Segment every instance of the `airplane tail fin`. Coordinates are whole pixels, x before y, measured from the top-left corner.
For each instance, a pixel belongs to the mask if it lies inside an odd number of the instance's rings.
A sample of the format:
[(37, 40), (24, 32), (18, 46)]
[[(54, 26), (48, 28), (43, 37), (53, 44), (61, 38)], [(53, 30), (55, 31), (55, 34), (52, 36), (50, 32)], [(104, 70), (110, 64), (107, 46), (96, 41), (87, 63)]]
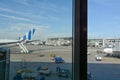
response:
[(33, 35), (34, 35), (35, 31), (34, 27), (33, 29), (29, 30), (23, 37), (19, 37), (19, 40), (27, 41), (31, 40)]

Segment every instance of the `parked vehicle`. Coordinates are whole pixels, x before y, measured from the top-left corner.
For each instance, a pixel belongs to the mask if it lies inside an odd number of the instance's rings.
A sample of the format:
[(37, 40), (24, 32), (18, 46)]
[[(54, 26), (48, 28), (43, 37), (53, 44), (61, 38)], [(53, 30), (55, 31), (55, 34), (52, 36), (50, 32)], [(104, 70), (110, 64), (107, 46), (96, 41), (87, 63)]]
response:
[(97, 55), (96, 54), (95, 58), (97, 61), (101, 61), (102, 59), (102, 57)]
[(54, 59), (56, 63), (62, 63), (63, 61), (64, 60), (60, 57), (55, 57)]

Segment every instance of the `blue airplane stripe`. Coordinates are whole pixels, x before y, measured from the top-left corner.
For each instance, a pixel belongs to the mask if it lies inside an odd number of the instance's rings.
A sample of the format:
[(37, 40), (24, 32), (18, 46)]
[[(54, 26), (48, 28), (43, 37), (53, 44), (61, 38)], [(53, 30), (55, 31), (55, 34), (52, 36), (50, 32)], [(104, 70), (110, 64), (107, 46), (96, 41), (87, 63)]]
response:
[(28, 40), (31, 40), (31, 29), (28, 34)]
[(24, 35), (23, 38), (23, 40), (26, 40), (26, 35)]
[(35, 31), (35, 30), (34, 28), (33, 31), (33, 35)]

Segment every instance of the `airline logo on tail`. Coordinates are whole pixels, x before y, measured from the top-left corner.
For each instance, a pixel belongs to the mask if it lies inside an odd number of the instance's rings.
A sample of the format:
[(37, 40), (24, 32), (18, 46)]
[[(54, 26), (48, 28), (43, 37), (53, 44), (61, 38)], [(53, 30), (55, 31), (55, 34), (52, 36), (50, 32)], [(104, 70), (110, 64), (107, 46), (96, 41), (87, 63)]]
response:
[(31, 29), (33, 30), (29, 30), (23, 37), (19, 37), (19, 41), (20, 40), (28, 41), (31, 40), (32, 36), (33, 34), (34, 36), (35, 30), (36, 29)]

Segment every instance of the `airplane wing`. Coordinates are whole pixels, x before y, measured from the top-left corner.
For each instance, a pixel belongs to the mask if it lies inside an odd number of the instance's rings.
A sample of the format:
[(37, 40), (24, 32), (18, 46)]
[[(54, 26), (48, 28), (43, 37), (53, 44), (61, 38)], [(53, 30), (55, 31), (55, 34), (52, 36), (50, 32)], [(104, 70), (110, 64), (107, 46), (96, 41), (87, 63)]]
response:
[(2, 39), (4, 40), (0, 40), (0, 45), (4, 45), (17, 43), (23, 42), (19, 40), (12, 40)]

